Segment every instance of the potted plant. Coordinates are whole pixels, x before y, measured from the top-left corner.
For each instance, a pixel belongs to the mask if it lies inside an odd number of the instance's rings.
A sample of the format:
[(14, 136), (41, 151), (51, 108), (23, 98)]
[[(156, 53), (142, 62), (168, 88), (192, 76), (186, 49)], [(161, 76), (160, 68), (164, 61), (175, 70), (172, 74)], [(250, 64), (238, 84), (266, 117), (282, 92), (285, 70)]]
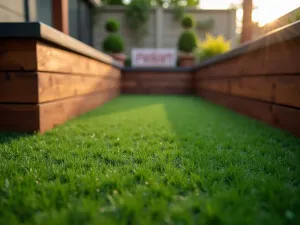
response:
[(110, 19), (106, 22), (105, 27), (106, 31), (110, 34), (103, 40), (102, 45), (103, 51), (111, 55), (114, 59), (118, 61), (123, 65), (124, 65), (124, 61), (126, 60), (126, 55), (122, 52), (124, 52), (124, 42), (122, 37), (118, 34), (117, 33), (119, 29), (119, 24), (116, 20), (112, 19)]
[(178, 41), (179, 59), (179, 66), (182, 67), (190, 67), (194, 65), (195, 63), (195, 57), (193, 53), (197, 46), (197, 36), (193, 30), (192, 28), (195, 26), (195, 22), (193, 18), (189, 15), (185, 15), (182, 20), (181, 23), (182, 26), (185, 30), (183, 32), (180, 36)]

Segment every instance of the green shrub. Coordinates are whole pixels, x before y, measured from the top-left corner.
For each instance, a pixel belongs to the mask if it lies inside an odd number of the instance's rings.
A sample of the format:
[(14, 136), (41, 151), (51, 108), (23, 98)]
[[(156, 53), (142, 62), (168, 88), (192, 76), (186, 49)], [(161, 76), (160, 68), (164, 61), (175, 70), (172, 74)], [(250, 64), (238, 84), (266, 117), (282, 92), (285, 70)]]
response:
[(177, 21), (181, 21), (184, 16), (185, 11), (185, 7), (184, 6), (180, 6), (176, 5), (176, 7), (175, 5), (172, 11), (173, 15), (173, 20)]
[(132, 64), (131, 59), (130, 57), (127, 57), (125, 61), (125, 66), (130, 67), (131, 67)]
[(103, 51), (107, 53), (120, 53), (124, 51), (124, 44), (123, 40), (121, 36), (116, 34), (111, 34), (105, 38), (102, 44)]
[(144, 38), (148, 33), (148, 27), (147, 25), (150, 17), (151, 9), (151, 1), (147, 0), (132, 0), (129, 2), (131, 3), (126, 6), (125, 11), (125, 21), (127, 26), (129, 30), (132, 34), (131, 36), (136, 44), (140, 44), (144, 39)]
[(185, 15), (182, 20), (181, 23), (182, 27), (186, 29), (189, 29), (194, 27), (195, 25), (195, 21), (193, 17), (189, 15)]
[(111, 5), (122, 5), (120, 6), (124, 5), (123, 0), (106, 0), (102, 1), (104, 3), (102, 4)]
[(184, 31), (179, 38), (178, 43), (178, 49), (183, 52), (190, 53), (194, 51), (197, 46), (197, 38), (196, 34), (192, 31)]
[(206, 39), (199, 44), (199, 48), (197, 54), (198, 59), (201, 61), (208, 59), (217, 55), (222, 54), (230, 50), (231, 46), (230, 47), (230, 42), (225, 40), (223, 36), (220, 35), (216, 37), (210, 34), (206, 34)]
[(118, 31), (119, 30), (119, 26), (120, 26), (118, 21), (117, 21), (113, 19), (109, 19), (105, 24), (105, 28), (107, 32), (113, 33)]

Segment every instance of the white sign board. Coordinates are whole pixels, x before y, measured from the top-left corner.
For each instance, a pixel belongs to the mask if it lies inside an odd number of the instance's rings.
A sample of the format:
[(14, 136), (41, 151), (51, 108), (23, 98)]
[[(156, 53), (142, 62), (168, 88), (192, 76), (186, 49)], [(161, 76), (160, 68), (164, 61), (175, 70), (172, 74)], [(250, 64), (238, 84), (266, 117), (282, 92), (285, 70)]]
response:
[(132, 48), (131, 59), (132, 67), (174, 67), (176, 66), (177, 58), (177, 53), (176, 49), (158, 48), (160, 49), (140, 48), (134, 48), (133, 50)]

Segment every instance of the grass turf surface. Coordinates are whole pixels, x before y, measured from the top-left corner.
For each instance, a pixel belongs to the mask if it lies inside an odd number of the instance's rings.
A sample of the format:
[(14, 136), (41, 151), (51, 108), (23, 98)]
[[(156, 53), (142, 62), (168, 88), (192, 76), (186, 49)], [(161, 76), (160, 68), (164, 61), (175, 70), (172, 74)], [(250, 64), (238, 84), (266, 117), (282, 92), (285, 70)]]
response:
[(0, 134), (0, 224), (81, 224), (243, 224), (299, 224), (300, 218), (300, 148), (300, 140), (288, 134), (194, 97), (140, 96), (122, 96), (98, 109), (53, 130), (43, 135)]

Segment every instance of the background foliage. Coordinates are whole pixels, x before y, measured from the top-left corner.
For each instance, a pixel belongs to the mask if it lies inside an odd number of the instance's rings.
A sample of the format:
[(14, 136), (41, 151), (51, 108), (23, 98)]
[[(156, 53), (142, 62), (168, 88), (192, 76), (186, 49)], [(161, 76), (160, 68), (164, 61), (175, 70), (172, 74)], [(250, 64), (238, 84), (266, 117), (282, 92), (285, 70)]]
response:
[(198, 60), (203, 61), (215, 56), (226, 52), (230, 50), (231, 46), (229, 41), (226, 41), (222, 35), (221, 35), (214, 37), (214, 36), (210, 34), (206, 34), (206, 39), (198, 44), (199, 49), (198, 50), (197, 54)]
[[(155, 5), (167, 7), (174, 6), (196, 6), (199, 4), (200, 0), (147, 0), (151, 5)], [(104, 5), (124, 5), (123, 0), (104, 0), (102, 1)], [(135, 0), (131, 0), (133, 1)], [(142, 1), (144, 0), (140, 0)]]
[(149, 0), (132, 0), (130, 4), (126, 6), (125, 17), (126, 23), (128, 28), (131, 32), (135, 41), (135, 43), (139, 44), (142, 40), (144, 36), (148, 33), (147, 26), (149, 20), (151, 7)]

